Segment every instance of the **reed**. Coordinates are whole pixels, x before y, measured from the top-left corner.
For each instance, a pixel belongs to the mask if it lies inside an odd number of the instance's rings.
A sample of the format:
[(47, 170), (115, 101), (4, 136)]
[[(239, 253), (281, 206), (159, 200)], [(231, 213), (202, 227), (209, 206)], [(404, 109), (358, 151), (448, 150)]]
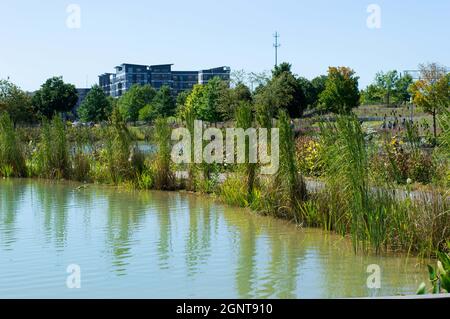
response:
[(33, 167), (32, 172), (40, 177), (54, 179), (69, 178), (71, 165), (70, 164), (69, 151), (66, 132), (65, 125), (60, 116), (55, 115), (51, 121), (44, 120), (41, 130), (40, 139), (32, 162)]
[(171, 169), (171, 129), (166, 118), (158, 118), (155, 123), (155, 144), (157, 145), (158, 151), (153, 166), (154, 188), (161, 190), (173, 190), (175, 187), (175, 177)]
[(14, 126), (8, 114), (4, 113), (0, 115), (0, 176), (5, 177), (25, 177), (27, 173), (24, 153), (20, 142), (15, 131)]
[(300, 174), (297, 165), (297, 161), (295, 151), (295, 143), (293, 130), (291, 126), (290, 119), (285, 111), (281, 110), (279, 114), (277, 126), (279, 130), (279, 169), (275, 176), (275, 183), (281, 191), (280, 195), (283, 200), (285, 209), (277, 210), (280, 212), (285, 211), (283, 214), (294, 217), (297, 223), (302, 222), (299, 218), (299, 209), (302, 202), (306, 200), (307, 196), (306, 186), (302, 176)]

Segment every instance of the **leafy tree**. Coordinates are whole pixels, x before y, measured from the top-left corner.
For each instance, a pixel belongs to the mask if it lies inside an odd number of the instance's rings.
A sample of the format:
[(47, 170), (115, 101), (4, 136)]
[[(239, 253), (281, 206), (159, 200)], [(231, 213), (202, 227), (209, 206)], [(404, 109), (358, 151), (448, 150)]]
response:
[(413, 78), (408, 74), (402, 76), (396, 81), (395, 86), (395, 99), (397, 103), (401, 103), (408, 102), (410, 101), (411, 95), (409, 91), (409, 88), (413, 82)]
[(176, 116), (182, 118), (186, 102), (187, 99), (191, 92), (192, 91), (183, 91), (179, 93), (176, 98)]
[(154, 104), (147, 104), (147, 105), (140, 109), (139, 112), (139, 120), (141, 121), (150, 122), (156, 119), (158, 115), (158, 113), (154, 106)]
[(371, 84), (366, 87), (366, 89), (361, 91), (361, 104), (366, 105), (380, 103), (382, 102), (384, 98), (384, 94), (376, 84)]
[(153, 108), (157, 113), (159, 115), (163, 117), (171, 116), (175, 114), (175, 109), (176, 105), (169, 86), (163, 85), (157, 92), (152, 101)]
[(144, 86), (136, 84), (131, 87), (125, 94), (121, 96), (117, 104), (118, 107), (125, 121), (130, 122), (134, 122), (138, 120), (139, 116), (139, 110), (148, 104), (152, 103), (153, 99), (156, 94), (156, 90), (149, 85), (144, 85)]
[(249, 88), (243, 83), (238, 83), (234, 88), (230, 89), (224, 90), (219, 102), (219, 111), (221, 115), (222, 119), (227, 120), (233, 119), (237, 109), (244, 102), (248, 103), (252, 103), (252, 95)]
[(300, 86), (303, 92), (303, 94), (305, 98), (305, 103), (307, 107), (311, 108), (315, 105), (317, 101), (317, 97), (314, 86), (313, 85), (309, 80), (303, 77), (299, 77), (298, 80)]
[(35, 94), (32, 98), (32, 105), (37, 114), (48, 118), (52, 118), (54, 114), (61, 112), (67, 112), (73, 109), (78, 100), (78, 95), (74, 85), (64, 83), (61, 77), (54, 77), (47, 80)]
[(391, 98), (395, 89), (396, 84), (399, 80), (399, 76), (397, 71), (395, 70), (394, 70), (384, 73), (381, 71), (376, 74), (375, 82), (377, 86), (382, 93), (384, 97), (384, 100), (387, 106), (390, 106)]
[(325, 90), (325, 85), (327, 77), (326, 75), (320, 75), (311, 80), (311, 84), (313, 88), (311, 100), (313, 103), (309, 106), (313, 107), (317, 107), (319, 103), (319, 97), (321, 93)]
[(180, 115), (181, 119), (186, 119), (186, 115), (188, 114), (192, 114), (192, 115), (195, 119), (199, 119), (199, 115), (198, 111), (200, 107), (204, 102), (204, 98), (206, 89), (206, 86), (199, 84), (195, 85), (194, 85), (193, 89), (187, 97), (185, 103), (184, 108), (181, 110)]
[(420, 72), (420, 79), (412, 84), (410, 89), (413, 99), (413, 103), (422, 108), (426, 112), (433, 116), (433, 129), (435, 140), (437, 135), (436, 115), (440, 114), (450, 106), (450, 74), (446, 74), (446, 69), (436, 63), (431, 63), (429, 64), (419, 66)]
[(409, 75), (400, 76), (396, 70), (385, 72), (377, 72), (374, 83), (373, 83), (366, 87), (366, 89), (361, 92), (361, 101), (363, 104), (380, 103), (384, 103), (389, 107), (392, 103), (399, 104), (410, 101), (410, 94), (408, 90), (409, 87), (412, 83), (412, 77)]
[(33, 111), (31, 107), (31, 98), (26, 92), (22, 91), (19, 87), (7, 80), (0, 80), (0, 113), (4, 112), (8, 113), (10, 118), (14, 123), (21, 122), (29, 122), (33, 121), (34, 117)]
[(329, 67), (328, 74), (324, 90), (320, 95), (319, 100), (323, 109), (334, 113), (343, 114), (350, 113), (353, 108), (359, 106), (360, 93), (358, 87), (358, 81), (359, 77), (355, 76), (355, 72), (351, 68), (345, 67)]
[(292, 65), (290, 63), (284, 62), (280, 64), (274, 67), (274, 68), (272, 71), (272, 77), (277, 77), (286, 72), (287, 73), (292, 73), (291, 69), (292, 67)]
[(273, 77), (265, 86), (258, 88), (255, 94), (255, 101), (259, 116), (265, 117), (258, 119), (262, 125), (269, 125), (268, 120), (278, 114), (280, 109), (286, 110), (291, 118), (297, 118), (301, 116), (306, 106), (306, 98), (300, 83), (290, 70), (290, 64), (286, 63), (282, 63), (273, 70)]
[(220, 102), (224, 100), (222, 99), (229, 89), (229, 85), (218, 77), (215, 77), (206, 84), (205, 88), (203, 104), (201, 102), (198, 112), (200, 119), (211, 122), (216, 122), (222, 120), (221, 115), (219, 111), (220, 107)]
[(94, 85), (89, 92), (84, 100), (80, 106), (78, 110), (79, 115), (81, 120), (85, 122), (100, 122), (108, 119), (111, 113), (112, 109), (111, 101), (108, 98), (101, 87), (97, 85)]

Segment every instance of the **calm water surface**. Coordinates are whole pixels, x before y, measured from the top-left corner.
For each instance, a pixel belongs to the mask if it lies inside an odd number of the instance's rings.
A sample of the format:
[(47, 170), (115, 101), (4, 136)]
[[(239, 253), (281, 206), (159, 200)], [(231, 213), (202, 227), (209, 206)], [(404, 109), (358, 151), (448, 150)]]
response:
[[(77, 189), (78, 184), (23, 180), (1, 180), (0, 185), (0, 298), (20, 297), (95, 298), (184, 298), (188, 297), (221, 298), (315, 298), (377, 296), (414, 293), (420, 282), (426, 281), (426, 269), (417, 259), (401, 257), (384, 257), (355, 255), (348, 240), (313, 229), (300, 229), (286, 222), (266, 217), (257, 216), (247, 211), (222, 205), (204, 197), (180, 193), (120, 191), (115, 188), (89, 185), (86, 189)], [(67, 267), (70, 263), (81, 266), (81, 289), (67, 289)], [(381, 271), (381, 289), (367, 289), (367, 266), (371, 264), (379, 264)]]

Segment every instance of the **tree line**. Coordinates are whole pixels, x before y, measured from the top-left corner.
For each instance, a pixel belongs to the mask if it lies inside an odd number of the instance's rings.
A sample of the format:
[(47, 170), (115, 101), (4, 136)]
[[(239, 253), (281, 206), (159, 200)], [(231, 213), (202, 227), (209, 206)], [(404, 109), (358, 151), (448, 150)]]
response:
[[(407, 103), (411, 101), (434, 117), (449, 105), (449, 81), (450, 77), (445, 68), (435, 63), (420, 65), (420, 79), (415, 81), (410, 75), (402, 75), (396, 70), (376, 73), (374, 82), (361, 91), (358, 84), (359, 78), (350, 67), (329, 67), (327, 74), (309, 80), (293, 73), (290, 63), (282, 63), (274, 68), (270, 74), (251, 74), (252, 78), (250, 86), (243, 71), (236, 71), (232, 80), (232, 86), (219, 78), (214, 78), (204, 85), (197, 84), (190, 91), (186, 91), (174, 96), (170, 87), (166, 86), (156, 89), (148, 85), (134, 85), (119, 98), (115, 99), (106, 95), (100, 86), (94, 85), (77, 110), (77, 116), (84, 122), (100, 122), (108, 120), (114, 108), (118, 108), (123, 118), (128, 122), (153, 122), (156, 118), (175, 116), (184, 120), (186, 113), (195, 115), (199, 119), (210, 122), (233, 120), (237, 109), (245, 105), (249, 105), (267, 119), (259, 119), (263, 122), (275, 117), (280, 109), (284, 109), (291, 118), (301, 118), (306, 110), (315, 110), (322, 113), (347, 114), (360, 105), (381, 104), (391, 106)], [(48, 79), (34, 94), (28, 94), (8, 80), (0, 80), (0, 112), (7, 112), (15, 123), (24, 123), (37, 122), (43, 118), (51, 118), (54, 114), (72, 112), (78, 100), (78, 95), (75, 86), (64, 82), (60, 76)], [(257, 87), (252, 86), (256, 81)]]

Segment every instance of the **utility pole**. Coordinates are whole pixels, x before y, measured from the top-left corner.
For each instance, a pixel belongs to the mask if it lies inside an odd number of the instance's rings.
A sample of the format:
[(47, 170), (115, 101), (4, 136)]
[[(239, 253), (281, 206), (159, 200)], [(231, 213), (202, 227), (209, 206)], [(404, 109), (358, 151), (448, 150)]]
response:
[(273, 35), (275, 39), (275, 43), (273, 45), (275, 49), (275, 68), (278, 64), (278, 49), (281, 45), (278, 41), (278, 40), (280, 36), (277, 31), (276, 33), (275, 31), (275, 34)]

